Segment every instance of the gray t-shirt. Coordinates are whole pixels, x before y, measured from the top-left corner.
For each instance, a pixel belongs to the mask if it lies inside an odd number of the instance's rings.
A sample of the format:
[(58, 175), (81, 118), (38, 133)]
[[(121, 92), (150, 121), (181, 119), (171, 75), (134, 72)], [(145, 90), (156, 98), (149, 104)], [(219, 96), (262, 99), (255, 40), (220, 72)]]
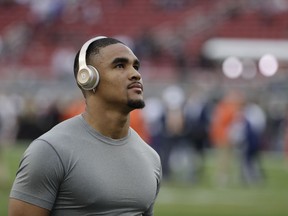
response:
[(81, 115), (79, 115), (61, 123), (31, 143), (25, 152), (23, 157), (14, 183), (11, 192), (10, 197), (24, 201), (49, 210), (51, 211), (51, 215), (59, 216), (100, 215), (130, 215), (153, 215), (153, 206), (158, 193), (161, 180), (161, 165), (159, 156), (149, 145), (144, 142), (134, 130), (130, 128), (127, 137), (115, 140), (104, 136), (98, 133), (88, 125)]

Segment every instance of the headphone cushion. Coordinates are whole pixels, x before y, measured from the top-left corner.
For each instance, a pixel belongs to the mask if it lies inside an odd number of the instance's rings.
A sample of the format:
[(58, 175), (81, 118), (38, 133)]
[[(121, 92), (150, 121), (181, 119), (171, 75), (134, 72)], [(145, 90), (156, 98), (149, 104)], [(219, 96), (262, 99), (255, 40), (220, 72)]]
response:
[(87, 67), (80, 68), (77, 75), (77, 81), (80, 86), (85, 90), (92, 90), (96, 88), (99, 82), (99, 74), (96, 68), (90, 65), (87, 65)]

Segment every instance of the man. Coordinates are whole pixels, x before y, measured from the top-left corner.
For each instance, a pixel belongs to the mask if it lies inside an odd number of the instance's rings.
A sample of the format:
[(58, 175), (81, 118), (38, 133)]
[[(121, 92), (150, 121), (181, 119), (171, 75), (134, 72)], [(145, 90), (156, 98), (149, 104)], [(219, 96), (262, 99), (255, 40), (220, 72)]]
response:
[(139, 72), (140, 63), (132, 51), (124, 44), (116, 39), (103, 37), (96, 37), (86, 42), (76, 56), (74, 66), (74, 72), (77, 83), (81, 89), (85, 98), (86, 108), (84, 112), (59, 124), (48, 132), (32, 142), (24, 154), (10, 195), (9, 216), (36, 216), (59, 215), (63, 216), (84, 215), (153, 215), (153, 208), (162, 178), (160, 160), (156, 152), (147, 144), (139, 136), (129, 125), (129, 114), (132, 110), (144, 107), (142, 78)]

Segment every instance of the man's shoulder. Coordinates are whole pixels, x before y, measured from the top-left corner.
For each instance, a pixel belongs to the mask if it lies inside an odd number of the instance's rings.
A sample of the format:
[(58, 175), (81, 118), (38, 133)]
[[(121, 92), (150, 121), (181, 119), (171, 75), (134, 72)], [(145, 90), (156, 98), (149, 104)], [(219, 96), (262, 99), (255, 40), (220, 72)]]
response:
[(63, 132), (68, 131), (77, 130), (80, 126), (81, 128), (81, 117), (78, 115), (63, 121), (59, 123), (52, 128), (44, 134), (43, 135), (54, 133), (65, 133)]
[(132, 138), (133, 136), (135, 140), (134, 140), (137, 144), (135, 145), (138, 145), (134, 147), (139, 148), (141, 148), (145, 150), (145, 152), (156, 160), (159, 160), (160, 162), (160, 158), (158, 154), (155, 149), (152, 148), (149, 144), (145, 142), (137, 132), (132, 128), (131, 127)]
[(61, 122), (45, 133), (39, 137), (38, 136), (37, 140), (41, 140), (53, 145), (55, 143), (61, 143), (66, 142), (70, 140), (73, 140), (75, 136), (79, 136), (79, 133), (81, 133), (81, 128), (83, 128), (83, 126), (81, 123), (81, 118), (80, 116), (76, 116)]

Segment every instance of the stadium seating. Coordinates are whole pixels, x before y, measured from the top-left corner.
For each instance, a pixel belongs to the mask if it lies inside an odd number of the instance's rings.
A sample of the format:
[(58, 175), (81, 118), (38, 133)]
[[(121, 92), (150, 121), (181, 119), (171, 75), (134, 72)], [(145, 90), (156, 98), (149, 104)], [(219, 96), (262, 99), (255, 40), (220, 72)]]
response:
[[(124, 0), (120, 1), (116, 0), (106, 1), (107, 0), (91, 1), (80, 1), (84, 8), (86, 3), (91, 5), (86, 6), (87, 14), (79, 5), (72, 10), (67, 12), (67, 8), (57, 17), (50, 23), (35, 24), (29, 8), (27, 5), (12, 4), (0, 6), (0, 34), (3, 36), (8, 27), (16, 23), (27, 22), (32, 31), (31, 36), (26, 45), (25, 50), (17, 64), (29, 67), (39, 67), (44, 68), (46, 75), (50, 73), (51, 58), (56, 48), (63, 44), (78, 49), (81, 43), (93, 35), (127, 36), (136, 41), (144, 31), (151, 30), (156, 36), (160, 37), (159, 42), (164, 41), (172, 36), (176, 37), (181, 33), (185, 35), (185, 44), (183, 53), (193, 59), (197, 59), (201, 51), (202, 43), (209, 38), (214, 36), (221, 37), (270, 38), (283, 38), (287, 37), (287, 13), (283, 12), (269, 17), (265, 16), (249, 7), (244, 9), (231, 4), (231, 1), (223, 0), (211, 1), (205, 0), (183, 1), (185, 6), (177, 8), (170, 7), (164, 8), (156, 4), (159, 0), (139, 0), (135, 1), (129, 0)], [(91, 16), (97, 12), (98, 16)], [(88, 9), (92, 10), (90, 15)], [(193, 65), (197, 64), (196, 60)]]

